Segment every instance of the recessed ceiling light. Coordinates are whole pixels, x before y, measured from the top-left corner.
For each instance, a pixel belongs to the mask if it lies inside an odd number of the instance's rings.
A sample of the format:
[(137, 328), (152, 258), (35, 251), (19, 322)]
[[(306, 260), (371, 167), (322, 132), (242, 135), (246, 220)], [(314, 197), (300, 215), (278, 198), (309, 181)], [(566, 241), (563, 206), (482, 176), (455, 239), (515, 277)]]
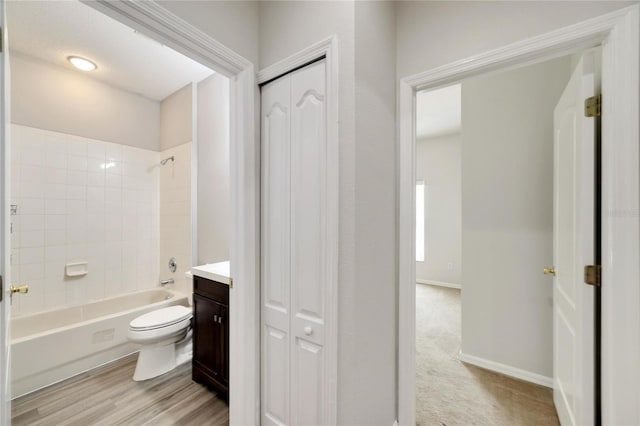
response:
[(69, 62), (77, 68), (83, 71), (92, 71), (96, 69), (97, 65), (91, 61), (87, 59), (81, 57), (75, 56), (70, 56), (67, 58)]

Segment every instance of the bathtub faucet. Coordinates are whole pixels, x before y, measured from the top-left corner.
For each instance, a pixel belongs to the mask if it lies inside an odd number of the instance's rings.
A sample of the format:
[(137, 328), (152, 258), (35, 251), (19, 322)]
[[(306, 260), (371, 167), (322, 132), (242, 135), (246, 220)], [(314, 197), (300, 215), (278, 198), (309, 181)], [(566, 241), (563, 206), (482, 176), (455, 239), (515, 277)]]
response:
[(173, 278), (169, 278), (171, 279), (161, 280), (160, 283), (163, 287), (164, 286), (168, 284), (174, 284), (174, 280)]

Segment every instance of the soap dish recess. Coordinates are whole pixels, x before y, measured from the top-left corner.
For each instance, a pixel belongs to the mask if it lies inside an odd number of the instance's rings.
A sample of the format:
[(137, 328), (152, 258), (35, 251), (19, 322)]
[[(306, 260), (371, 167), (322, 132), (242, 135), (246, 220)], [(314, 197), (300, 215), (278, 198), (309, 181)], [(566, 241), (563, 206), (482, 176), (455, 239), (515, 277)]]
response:
[(82, 262), (75, 262), (66, 264), (66, 276), (75, 277), (87, 275), (88, 271), (88, 261)]

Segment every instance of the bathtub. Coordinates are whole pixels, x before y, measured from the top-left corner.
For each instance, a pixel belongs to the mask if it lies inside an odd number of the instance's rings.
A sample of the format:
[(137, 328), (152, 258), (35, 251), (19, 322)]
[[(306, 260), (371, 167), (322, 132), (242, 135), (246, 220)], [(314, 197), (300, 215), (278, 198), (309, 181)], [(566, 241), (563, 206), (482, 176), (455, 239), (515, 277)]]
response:
[(142, 314), (163, 307), (174, 305), (189, 306), (187, 296), (171, 290), (158, 288), (127, 294), (82, 305), (74, 306), (33, 314), (14, 317), (11, 321), (11, 354), (12, 398), (21, 396), (137, 351), (139, 346), (127, 341), (128, 322)]

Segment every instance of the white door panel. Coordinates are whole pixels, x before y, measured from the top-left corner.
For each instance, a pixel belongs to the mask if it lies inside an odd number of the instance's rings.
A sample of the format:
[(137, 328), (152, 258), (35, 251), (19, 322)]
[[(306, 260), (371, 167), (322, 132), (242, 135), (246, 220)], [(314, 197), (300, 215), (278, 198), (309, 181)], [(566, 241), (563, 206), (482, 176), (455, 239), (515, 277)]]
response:
[(282, 424), (327, 424), (322, 416), (325, 399), (325, 323), (327, 278), (324, 274), (327, 269), (327, 161), (325, 61), (319, 61), (282, 77), (262, 87), (262, 266), (262, 380), (263, 422)]
[(262, 298), (261, 320), (262, 352), (262, 378), (263, 410), (262, 423), (267, 424), (289, 424), (289, 387), (290, 322), (289, 318), (290, 294), (290, 234), (289, 230), (290, 212), (290, 85), (287, 80), (279, 80), (269, 85), (269, 90), (263, 90), (262, 104), (262, 193), (266, 194), (262, 198)]
[(593, 263), (594, 225), (594, 121), (584, 116), (584, 100), (594, 95), (597, 88), (597, 51), (586, 52), (577, 65), (554, 111), (554, 259), (556, 274), (554, 281), (554, 400), (560, 421), (562, 425), (592, 424), (594, 419), (594, 329), (593, 288), (583, 282), (583, 266)]
[(0, 20), (3, 44), (3, 50), (0, 54), (0, 178), (0, 274), (3, 278), (4, 292), (0, 306), (0, 417), (0, 425), (10, 425), (11, 412), (10, 357), (10, 335), (9, 331), (10, 313), (10, 301), (8, 290), (11, 281), (10, 260), (9, 204), (10, 196), (10, 151), (9, 128), (10, 118), (9, 101), (10, 97), (9, 72), (9, 59), (8, 55), (6, 31), (5, 0), (0, 0)]
[(324, 380), (324, 355), (322, 346), (297, 338), (295, 343), (293, 356), (292, 371), (293, 382), (291, 387), (296, 390), (292, 394), (294, 399), (292, 402), (292, 424), (299, 425), (323, 425), (327, 422), (322, 418), (320, 409), (323, 405), (324, 392), (322, 392)]

